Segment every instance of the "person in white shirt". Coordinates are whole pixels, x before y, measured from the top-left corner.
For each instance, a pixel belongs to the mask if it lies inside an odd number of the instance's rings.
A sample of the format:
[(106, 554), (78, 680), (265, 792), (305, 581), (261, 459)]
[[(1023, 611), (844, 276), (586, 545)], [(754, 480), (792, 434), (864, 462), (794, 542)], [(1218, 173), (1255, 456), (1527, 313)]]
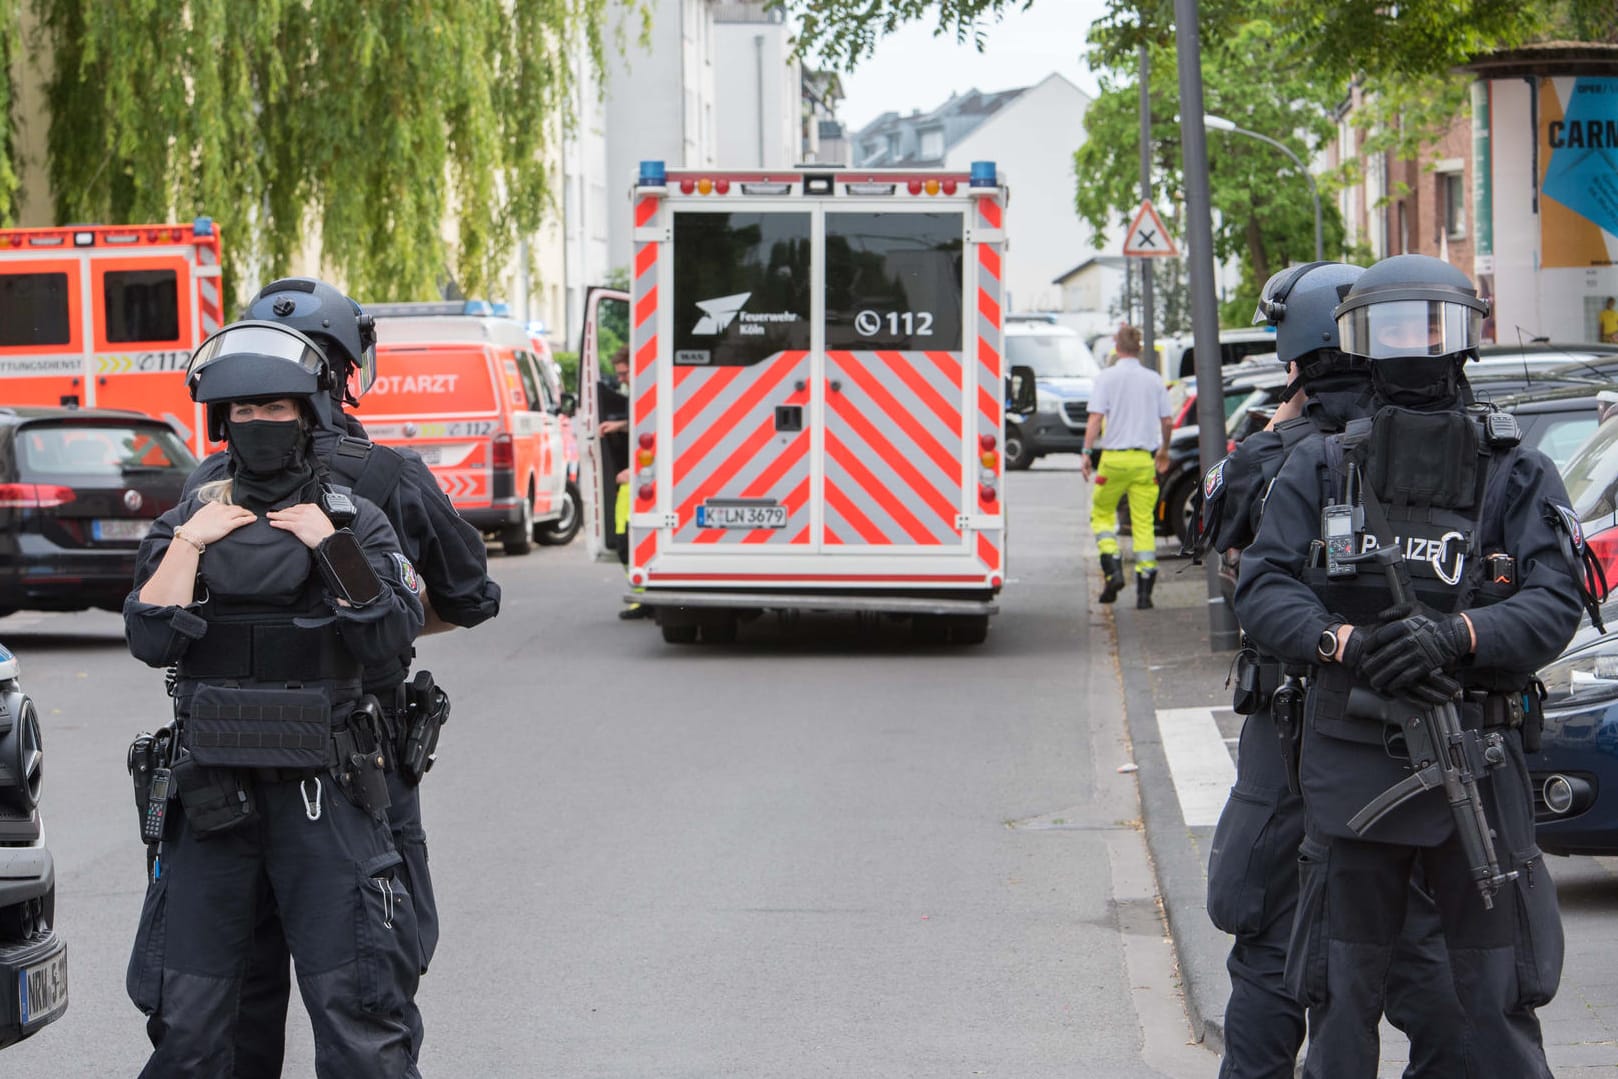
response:
[[(1089, 406), (1081, 471), (1088, 480), (1094, 471), (1095, 492), (1092, 499), (1091, 528), (1097, 540), (1105, 582), (1099, 601), (1112, 604), (1125, 585), (1117, 533), (1117, 504), (1126, 494), (1129, 501), (1137, 592), (1137, 609), (1152, 608), (1151, 595), (1157, 573), (1154, 513), (1158, 498), (1158, 474), (1167, 469), (1172, 413), (1165, 385), (1156, 371), (1142, 366), (1140, 358), (1142, 336), (1139, 328), (1123, 323), (1113, 338), (1118, 359), (1096, 378)], [(1091, 453), (1100, 450), (1099, 464), (1092, 468)]]

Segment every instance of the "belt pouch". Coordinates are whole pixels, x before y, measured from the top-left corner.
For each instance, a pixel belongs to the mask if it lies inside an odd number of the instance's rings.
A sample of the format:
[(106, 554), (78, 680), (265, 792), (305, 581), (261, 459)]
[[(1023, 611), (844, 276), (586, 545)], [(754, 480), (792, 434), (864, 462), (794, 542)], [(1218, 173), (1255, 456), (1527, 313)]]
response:
[(1250, 715), (1260, 711), (1267, 704), (1265, 688), (1262, 682), (1260, 661), (1255, 650), (1243, 647), (1235, 658), (1233, 675), (1235, 684), (1232, 707), (1237, 714)]
[(249, 689), (200, 685), (194, 693), (185, 727), (185, 742), (196, 762), (211, 767), (278, 768), (314, 774), (329, 767), (331, 754), (331, 707), (323, 691), (303, 689)]
[(221, 769), (209, 769), (186, 755), (172, 764), (172, 775), (190, 830), (200, 840), (235, 828), (253, 819), (255, 815), (251, 795), (240, 774)]

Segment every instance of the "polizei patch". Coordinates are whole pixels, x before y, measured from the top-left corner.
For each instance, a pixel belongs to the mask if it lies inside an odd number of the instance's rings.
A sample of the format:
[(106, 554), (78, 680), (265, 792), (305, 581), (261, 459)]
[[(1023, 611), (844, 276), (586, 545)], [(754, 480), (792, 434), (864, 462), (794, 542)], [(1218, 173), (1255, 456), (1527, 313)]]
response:
[(390, 552), (390, 558), (395, 562), (399, 580), (407, 588), (414, 593), (419, 594), (421, 590), (418, 575), (412, 563), (402, 553)]
[(1211, 501), (1223, 488), (1225, 480), (1223, 475), (1226, 463), (1226, 459), (1222, 459), (1206, 472), (1203, 484), (1205, 501)]

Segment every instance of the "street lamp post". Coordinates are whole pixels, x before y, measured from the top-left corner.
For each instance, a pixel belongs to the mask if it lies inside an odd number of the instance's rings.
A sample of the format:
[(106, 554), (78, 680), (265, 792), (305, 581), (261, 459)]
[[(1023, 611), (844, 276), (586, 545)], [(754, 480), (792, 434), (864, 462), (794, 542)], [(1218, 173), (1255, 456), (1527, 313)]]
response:
[(1314, 207), (1314, 239), (1315, 261), (1323, 261), (1322, 211), (1316, 181), (1303, 162), (1293, 151), (1280, 141), (1241, 127), (1227, 119), (1204, 113), (1203, 119), (1205, 127), (1217, 130), (1240, 134), (1259, 140), (1280, 150), (1297, 165), (1309, 185)]

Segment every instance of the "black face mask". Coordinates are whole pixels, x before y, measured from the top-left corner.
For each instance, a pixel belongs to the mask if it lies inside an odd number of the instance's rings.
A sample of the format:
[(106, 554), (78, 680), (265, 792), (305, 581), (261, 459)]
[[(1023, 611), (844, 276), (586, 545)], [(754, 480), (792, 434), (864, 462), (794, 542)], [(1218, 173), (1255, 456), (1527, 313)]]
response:
[(228, 443), (235, 494), (238, 503), (251, 508), (270, 508), (284, 501), (314, 478), (314, 469), (308, 454), (308, 435), (299, 421), (227, 421)]
[(1382, 401), (1404, 407), (1416, 408), (1448, 405), (1459, 399), (1459, 361), (1452, 355), (1431, 357), (1420, 357), (1380, 360), (1372, 363), (1372, 381), (1376, 395)]

